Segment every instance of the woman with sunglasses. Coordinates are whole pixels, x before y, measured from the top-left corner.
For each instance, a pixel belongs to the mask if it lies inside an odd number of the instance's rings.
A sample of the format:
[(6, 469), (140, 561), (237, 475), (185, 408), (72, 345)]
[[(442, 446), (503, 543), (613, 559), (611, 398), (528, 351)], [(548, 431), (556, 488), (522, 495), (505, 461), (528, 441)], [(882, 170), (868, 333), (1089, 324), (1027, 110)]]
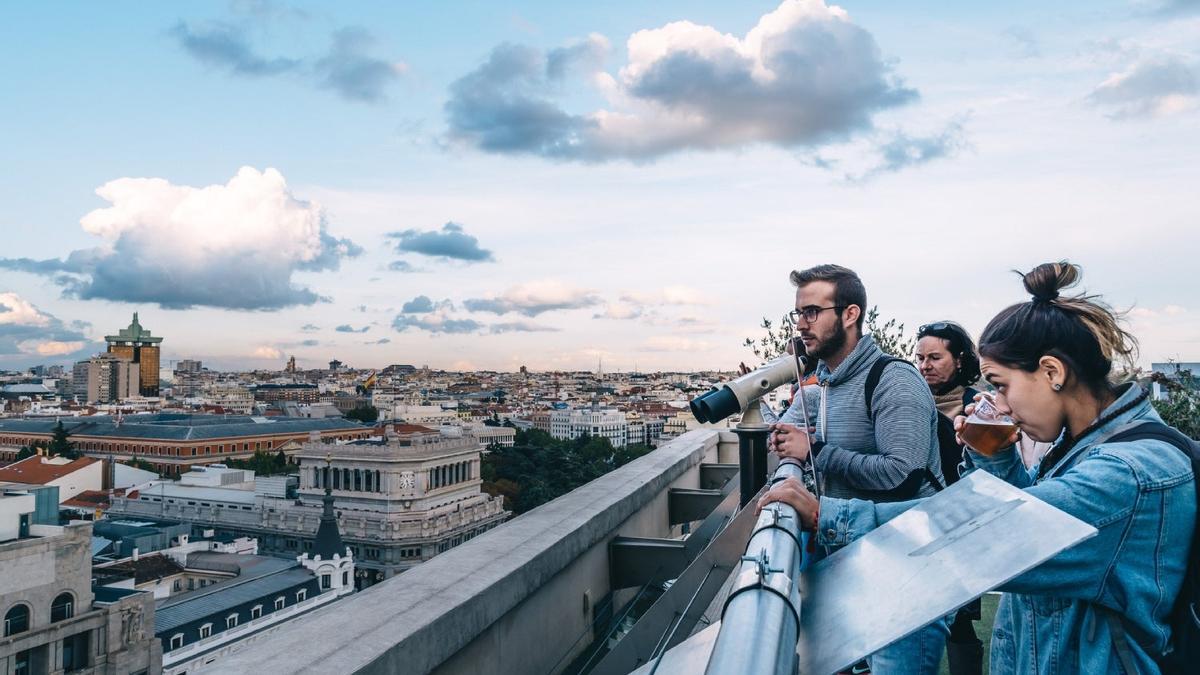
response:
[[(953, 422), (980, 392), (973, 387), (981, 375), (979, 361), (972, 338), (963, 327), (952, 321), (941, 321), (920, 326), (914, 355), (918, 370), (929, 386), (939, 413), (938, 430), (942, 469), (947, 486), (958, 480), (964, 450), (956, 437)], [(977, 599), (955, 613), (946, 644), (947, 661), (951, 675), (974, 675), (982, 673), (983, 647), (972, 622), (981, 619), (981, 602)]]
[[(1108, 379), (1115, 358), (1132, 362), (1136, 344), (1107, 306), (1094, 296), (1061, 297), (1060, 291), (1078, 282), (1079, 267), (1064, 262), (1042, 264), (1022, 278), (1032, 300), (1008, 307), (993, 318), (980, 338), (981, 371), (996, 391), (994, 405), (1037, 442), (1059, 441), (1032, 471), (1026, 468), (1015, 445), (988, 456), (968, 447), (966, 466), (984, 470), (1095, 527), (1099, 533), (1005, 583), (992, 634), (989, 671), (994, 674), (1021, 673), (1156, 674), (1171, 648), (1171, 614), (1183, 584), (1196, 520), (1196, 496), (1191, 459), (1173, 442), (1148, 438), (1138, 440), (1118, 438), (1134, 423), (1162, 423), (1143, 389), (1132, 382), (1115, 388)], [(797, 509), (805, 525), (816, 530), (819, 544), (841, 546), (913, 506), (915, 501), (888, 504), (824, 498), (819, 502), (791, 478), (772, 487), (761, 502), (784, 501)], [(954, 422), (960, 431), (965, 419), (960, 415)]]

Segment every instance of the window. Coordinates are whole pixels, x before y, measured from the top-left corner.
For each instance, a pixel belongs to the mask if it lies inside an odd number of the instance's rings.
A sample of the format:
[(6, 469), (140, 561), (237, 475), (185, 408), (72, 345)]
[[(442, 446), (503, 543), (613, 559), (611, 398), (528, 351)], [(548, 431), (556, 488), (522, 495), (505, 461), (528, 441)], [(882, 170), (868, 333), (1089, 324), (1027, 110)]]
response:
[(226, 628), (228, 629), (233, 628), (237, 626), (239, 621), (239, 616), (236, 614), (229, 614), (226, 619)]
[(280, 596), (275, 599), (274, 604), (274, 609), (279, 610), (283, 609), (285, 605), (285, 598), (282, 596)]
[(169, 649), (172, 650), (177, 649), (183, 646), (183, 641), (184, 637), (182, 633), (173, 635), (170, 639), (170, 643)]
[(201, 626), (199, 630), (199, 634), (201, 639), (207, 638), (212, 635), (212, 623), (206, 623)]
[(250, 611), (250, 618), (253, 620), (261, 617), (263, 608), (262, 605), (257, 605), (252, 607)]
[(73, 609), (74, 599), (72, 593), (65, 592), (58, 595), (54, 600), (51, 606), (51, 622), (59, 622), (73, 617)]
[(90, 632), (83, 632), (65, 638), (62, 642), (62, 660), (63, 670), (67, 672), (88, 668), (89, 661)]
[(23, 604), (18, 604), (9, 609), (5, 616), (4, 623), (4, 630), (3, 635), (6, 637), (27, 631), (29, 628), (29, 623), (30, 611), (28, 606)]
[(182, 590), (182, 579), (175, 579), (173, 583), (173, 591), (178, 592)]
[(327, 573), (321, 575), (321, 590), (327, 590), (331, 588), (331, 583), (332, 575)]
[(303, 602), (306, 598), (306, 589), (301, 589), (296, 592), (296, 602)]
[(342, 571), (342, 586), (349, 586), (349, 571)]

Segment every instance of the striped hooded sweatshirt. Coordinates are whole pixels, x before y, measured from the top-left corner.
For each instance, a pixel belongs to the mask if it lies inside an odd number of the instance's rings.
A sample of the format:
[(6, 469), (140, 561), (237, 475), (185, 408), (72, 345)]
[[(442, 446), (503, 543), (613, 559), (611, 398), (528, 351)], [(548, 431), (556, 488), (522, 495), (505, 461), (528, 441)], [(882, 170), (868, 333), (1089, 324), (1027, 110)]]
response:
[[(945, 484), (941, 469), (937, 432), (937, 411), (928, 386), (913, 366), (902, 363), (890, 363), (885, 366), (875, 390), (872, 403), (873, 418), (868, 416), (864, 395), (865, 384), (872, 364), (884, 355), (870, 335), (862, 337), (850, 355), (832, 372), (823, 360), (818, 364), (819, 406), (809, 406), (809, 415), (816, 415), (816, 467), (821, 479), (823, 496), (866, 499), (874, 501), (894, 501), (932, 495), (937, 490), (924, 475), (927, 467), (941, 485)], [(798, 397), (779, 421), (799, 425), (803, 418)], [(806, 394), (813, 395), (806, 386)]]

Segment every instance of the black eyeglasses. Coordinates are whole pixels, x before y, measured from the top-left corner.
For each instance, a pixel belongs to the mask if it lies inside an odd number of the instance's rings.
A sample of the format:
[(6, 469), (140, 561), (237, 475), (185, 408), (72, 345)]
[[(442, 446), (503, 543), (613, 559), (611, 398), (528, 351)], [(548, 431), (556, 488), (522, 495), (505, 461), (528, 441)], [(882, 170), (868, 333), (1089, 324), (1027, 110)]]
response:
[(793, 326), (797, 325), (801, 316), (806, 322), (811, 324), (817, 320), (820, 312), (828, 310), (843, 310), (848, 306), (835, 306), (827, 307), (807, 307), (800, 310), (792, 310), (788, 315), (788, 319)]

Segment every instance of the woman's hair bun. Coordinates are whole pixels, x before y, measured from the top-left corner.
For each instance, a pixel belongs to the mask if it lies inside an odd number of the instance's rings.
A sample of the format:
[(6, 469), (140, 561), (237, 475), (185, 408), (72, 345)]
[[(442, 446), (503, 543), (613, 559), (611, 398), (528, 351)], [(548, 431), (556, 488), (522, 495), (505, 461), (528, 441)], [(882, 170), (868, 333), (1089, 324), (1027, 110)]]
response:
[(1029, 272), (1022, 275), (1024, 287), (1032, 296), (1035, 301), (1048, 302), (1058, 298), (1061, 290), (1071, 287), (1079, 281), (1082, 275), (1081, 269), (1078, 265), (1064, 261), (1052, 263), (1042, 263)]

